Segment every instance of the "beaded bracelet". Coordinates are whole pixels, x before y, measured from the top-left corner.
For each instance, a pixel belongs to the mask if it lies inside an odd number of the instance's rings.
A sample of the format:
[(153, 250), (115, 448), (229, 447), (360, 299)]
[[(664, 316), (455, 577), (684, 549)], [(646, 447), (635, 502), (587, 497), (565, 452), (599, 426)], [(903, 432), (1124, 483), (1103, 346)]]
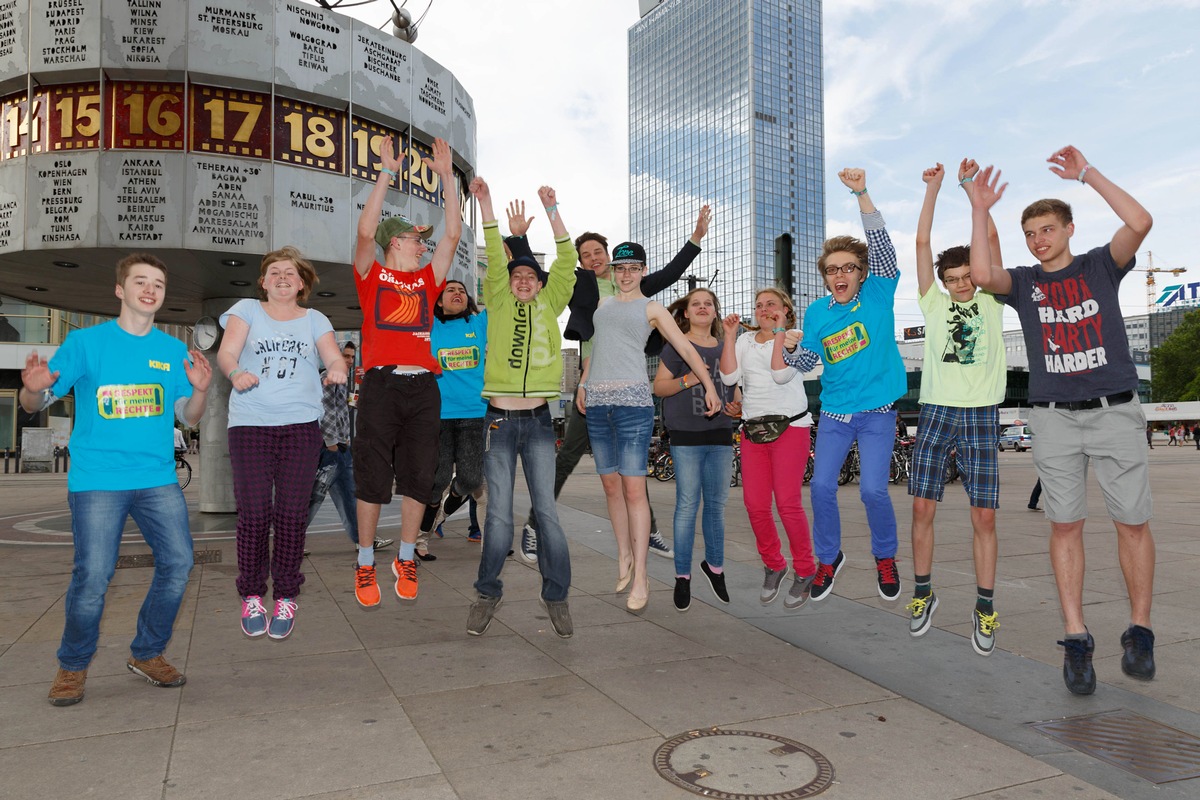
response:
[(856, 191), (852, 190), (850, 192), (851, 194), (856, 196), (860, 196), (867, 193), (867, 189), (865, 187), (864, 189), (860, 191)]

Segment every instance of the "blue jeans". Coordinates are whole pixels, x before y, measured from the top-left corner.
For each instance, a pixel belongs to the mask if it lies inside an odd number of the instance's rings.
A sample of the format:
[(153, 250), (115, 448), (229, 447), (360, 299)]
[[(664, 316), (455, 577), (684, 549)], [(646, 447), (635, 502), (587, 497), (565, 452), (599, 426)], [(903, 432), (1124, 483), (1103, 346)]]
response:
[(65, 602), (65, 628), (57, 655), (61, 669), (73, 671), (86, 670), (96, 651), (107, 589), (115, 571), (124, 525), (131, 515), (153, 553), (155, 564), (153, 578), (139, 614), (131, 652), (137, 660), (146, 660), (162, 654), (170, 639), (174, 623), (184, 595), (193, 561), (192, 545), (186, 504), (180, 486), (173, 484), (140, 490), (69, 492), (68, 500), (72, 513), (72, 530), (75, 549), (73, 571)]
[(572, 576), (567, 541), (558, 519), (553, 491), (556, 457), (554, 432), (548, 407), (542, 406), (531, 412), (504, 412), (489, 408), (486, 415), (484, 470), (489, 490), (478, 579), (474, 586), (479, 594), (486, 597), (502, 597), (502, 582), (499, 577), (513, 541), (513, 492), (517, 459), (520, 455), (526, 482), (539, 523), (537, 531), (537, 561), (543, 582), (541, 597), (547, 601), (564, 601), (567, 597)]
[(696, 519), (699, 506), (703, 499), (702, 531), (704, 540), (705, 560), (711, 567), (723, 567), (724, 533), (724, 511), (729, 492), (732, 472), (732, 448), (727, 445), (698, 445), (694, 446), (676, 446), (670, 449), (675, 469), (676, 493), (676, 507), (674, 517), (674, 551), (675, 571), (678, 576), (690, 576), (691, 572)]
[(331, 497), (340, 519), (347, 534), (357, 548), (358, 542), (358, 529), (353, 466), (353, 459), (349, 446), (340, 445), (335, 453), (324, 446), (321, 451), (316, 480), (310, 500), (307, 525), (311, 525), (327, 494)]
[(888, 490), (889, 467), (896, 432), (895, 411), (883, 413), (855, 413), (847, 424), (822, 414), (817, 439), (813, 478), (810, 486), (811, 502), (813, 510), (813, 539), (816, 556), (822, 564), (832, 564), (841, 548), (841, 529), (837, 498), (839, 472), (853, 442), (857, 439), (860, 458), (860, 496), (865, 506), (871, 537), (873, 555), (877, 558), (894, 558), (898, 549), (896, 517)]

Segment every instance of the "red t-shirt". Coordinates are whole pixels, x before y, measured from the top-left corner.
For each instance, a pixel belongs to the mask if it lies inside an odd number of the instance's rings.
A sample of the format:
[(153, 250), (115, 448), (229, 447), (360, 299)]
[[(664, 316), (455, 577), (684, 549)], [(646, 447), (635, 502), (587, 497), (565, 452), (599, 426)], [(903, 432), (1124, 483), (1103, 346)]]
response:
[(436, 301), (444, 287), (444, 281), (438, 284), (431, 264), (415, 272), (391, 270), (376, 261), (364, 278), (355, 269), (355, 283), (364, 318), (362, 329), (362, 362), (365, 369), (386, 365), (404, 364), (420, 366), (440, 375), (440, 367), (431, 353), (430, 336)]

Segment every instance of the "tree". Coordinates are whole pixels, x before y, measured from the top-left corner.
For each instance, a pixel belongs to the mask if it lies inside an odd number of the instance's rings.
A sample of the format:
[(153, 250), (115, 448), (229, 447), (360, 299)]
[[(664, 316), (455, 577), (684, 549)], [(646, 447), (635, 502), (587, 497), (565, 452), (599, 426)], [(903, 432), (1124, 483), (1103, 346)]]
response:
[(1200, 310), (1187, 313), (1180, 324), (1168, 338), (1150, 353), (1152, 373), (1151, 377), (1152, 399), (1157, 402), (1200, 400)]

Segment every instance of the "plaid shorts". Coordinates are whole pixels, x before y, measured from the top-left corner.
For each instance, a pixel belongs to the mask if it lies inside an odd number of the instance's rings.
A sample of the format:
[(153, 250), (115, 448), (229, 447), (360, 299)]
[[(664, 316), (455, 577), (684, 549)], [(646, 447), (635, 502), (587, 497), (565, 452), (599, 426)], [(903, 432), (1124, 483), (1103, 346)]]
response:
[(963, 408), (926, 404), (921, 407), (907, 493), (913, 496), (939, 501), (943, 499), (945, 470), (951, 447), (955, 447), (965, 490), (973, 507), (994, 509), (998, 507), (999, 481), (997, 452), (999, 435), (998, 406)]

